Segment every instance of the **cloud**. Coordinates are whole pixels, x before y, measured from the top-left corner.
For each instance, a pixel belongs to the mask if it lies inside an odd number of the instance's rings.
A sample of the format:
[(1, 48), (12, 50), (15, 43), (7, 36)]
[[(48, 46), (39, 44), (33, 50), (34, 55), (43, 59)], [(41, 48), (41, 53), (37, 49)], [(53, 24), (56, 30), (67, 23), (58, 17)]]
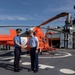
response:
[(45, 19), (39, 16), (35, 15), (31, 16), (27, 15), (18, 16), (12, 15), (14, 16), (8, 15), (0, 15), (0, 20), (5, 21), (6, 20), (15, 21), (16, 20), (23, 21), (36, 20), (45, 20)]
[[(47, 5), (47, 6), (45, 10), (42, 12), (47, 13), (53, 12), (52, 13), (52, 14), (55, 13), (62, 12), (66, 12), (73, 13), (74, 11), (73, 7), (75, 4), (75, 0), (65, 0), (63, 1), (61, 0), (54, 3), (55, 4)], [(62, 1), (62, 2), (61, 3), (61, 1)]]
[(26, 21), (28, 19), (22, 16), (14, 16), (4, 15), (0, 15), (0, 20), (11, 20), (12, 21), (17, 20)]
[(52, 9), (51, 11), (66, 11), (64, 10), (69, 11), (71, 10), (71, 7), (65, 7), (67, 8), (63, 7), (59, 7), (59, 8)]
[(29, 2), (25, 2), (27, 1), (20, 0), (19, 2), (25, 5), (31, 5), (31, 3)]
[(71, 11), (71, 12), (75, 10), (72, 10), (74, 8), (71, 6), (63, 6), (61, 7), (57, 7), (52, 9), (48, 8), (47, 11), (47, 12), (51, 12), (62, 11), (66, 11), (70, 12)]

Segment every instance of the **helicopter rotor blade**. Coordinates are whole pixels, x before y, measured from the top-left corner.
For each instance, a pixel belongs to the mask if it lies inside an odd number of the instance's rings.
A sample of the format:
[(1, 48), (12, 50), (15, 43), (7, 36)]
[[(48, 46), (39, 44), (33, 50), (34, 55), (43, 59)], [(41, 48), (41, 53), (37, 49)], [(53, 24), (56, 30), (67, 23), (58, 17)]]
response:
[(2, 28), (3, 27), (7, 28), (12, 27), (35, 27), (33, 26), (11, 26), (7, 25), (9, 26), (0, 26)]
[(63, 12), (49, 19), (37, 26), (21, 26), (23, 25), (19, 26), (0, 26), (1, 28), (4, 27), (39, 27), (44, 25), (52, 21), (61, 17), (67, 16), (69, 13), (65, 12)]
[(52, 21), (61, 17), (67, 16), (69, 13), (65, 12), (63, 12), (47, 20), (39, 25), (39, 27), (44, 25)]

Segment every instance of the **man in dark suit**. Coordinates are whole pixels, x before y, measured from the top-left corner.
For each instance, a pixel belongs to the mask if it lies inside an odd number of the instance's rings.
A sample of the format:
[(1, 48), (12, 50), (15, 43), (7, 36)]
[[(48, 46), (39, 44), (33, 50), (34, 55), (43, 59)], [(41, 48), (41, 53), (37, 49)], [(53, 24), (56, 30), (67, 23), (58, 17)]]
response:
[(15, 46), (14, 53), (14, 57), (15, 55), (14, 62), (14, 70), (15, 72), (19, 72), (21, 70), (19, 65), (21, 52), (21, 48), (22, 48), (20, 35), (22, 30), (20, 29), (16, 29), (16, 33), (18, 34), (14, 37), (14, 48)]

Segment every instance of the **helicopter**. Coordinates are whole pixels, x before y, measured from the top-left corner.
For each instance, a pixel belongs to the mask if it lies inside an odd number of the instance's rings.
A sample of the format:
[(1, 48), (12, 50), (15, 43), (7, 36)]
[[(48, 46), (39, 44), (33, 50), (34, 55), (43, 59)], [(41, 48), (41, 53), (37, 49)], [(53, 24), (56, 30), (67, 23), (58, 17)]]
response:
[[(29, 30), (33, 30), (35, 33), (34, 33), (37, 38), (38, 38), (39, 42), (39, 52), (46, 51), (52, 51), (57, 49), (52, 47), (49, 45), (49, 43), (48, 38), (47, 38), (42, 30), (42, 26), (46, 25), (48, 23), (61, 17), (67, 16), (69, 13), (65, 12), (63, 12), (45, 21), (39, 25), (37, 26), (33, 26), (28, 30), (27, 28), (26, 32), (25, 30), (24, 37), (21, 36), (21, 44), (24, 45), (28, 42), (30, 36), (29, 35)], [(15, 35), (16, 37), (16, 30), (10, 30), (10, 35), (4, 35), (2, 36), (4, 37), (0, 36), (0, 44), (2, 44), (3, 46), (3, 44), (11, 46), (14, 46), (14, 41), (13, 40)], [(3, 27), (27, 27), (25, 26), (0, 26), (0, 28)], [(24, 49), (28, 51), (30, 50), (30, 47), (28, 46)], [(30, 26), (29, 25), (29, 27), (30, 27)], [(50, 34), (51, 34), (51, 33), (50, 32)]]

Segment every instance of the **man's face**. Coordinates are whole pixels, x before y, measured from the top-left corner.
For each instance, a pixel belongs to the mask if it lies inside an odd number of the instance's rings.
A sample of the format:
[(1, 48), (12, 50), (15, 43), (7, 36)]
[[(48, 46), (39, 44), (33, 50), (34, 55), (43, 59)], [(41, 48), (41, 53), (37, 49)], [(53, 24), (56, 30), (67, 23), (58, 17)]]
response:
[(30, 36), (34, 35), (33, 34), (33, 32), (30, 32)]
[(21, 33), (17, 32), (18, 37)]

